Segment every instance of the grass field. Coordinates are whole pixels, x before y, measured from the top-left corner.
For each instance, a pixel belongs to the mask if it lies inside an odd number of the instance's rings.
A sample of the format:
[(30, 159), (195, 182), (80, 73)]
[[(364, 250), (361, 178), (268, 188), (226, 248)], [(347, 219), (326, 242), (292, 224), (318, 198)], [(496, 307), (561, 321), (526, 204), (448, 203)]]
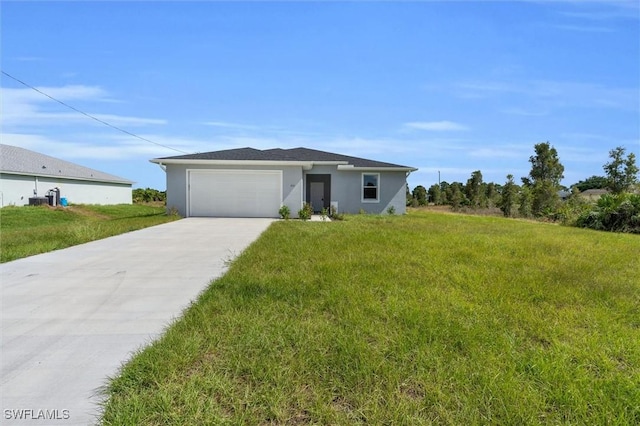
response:
[(416, 212), (404, 217), (351, 216), (342, 222), (323, 223), (277, 222), (233, 262), (228, 273), (213, 284), (160, 339), (136, 355), (108, 385), (103, 421), (104, 425), (283, 424), (640, 424), (640, 237), (521, 221), (425, 212)]
[(33, 255), (63, 248), (159, 224), (177, 219), (175, 216), (166, 216), (164, 206), (130, 205), (96, 206), (82, 205), (53, 209), (46, 206), (7, 207), (0, 209), (0, 261), (5, 262)]

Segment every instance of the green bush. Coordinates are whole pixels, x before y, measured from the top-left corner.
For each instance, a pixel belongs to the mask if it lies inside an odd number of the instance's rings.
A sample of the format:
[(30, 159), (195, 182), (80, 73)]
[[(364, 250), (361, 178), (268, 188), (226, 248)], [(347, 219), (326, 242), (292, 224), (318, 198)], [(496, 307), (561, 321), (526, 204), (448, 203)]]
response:
[(338, 212), (336, 207), (332, 205), (330, 208), (329, 217), (333, 220), (344, 220), (344, 214)]
[(576, 194), (570, 197), (567, 201), (562, 204), (554, 214), (554, 220), (568, 226), (576, 226), (578, 220), (582, 215), (591, 211), (593, 207), (593, 203)]
[(329, 212), (327, 208), (323, 208), (321, 211), (321, 215), (322, 221), (326, 221), (327, 218), (329, 214)]
[(288, 206), (284, 205), (279, 209), (279, 213), (282, 219), (288, 220), (290, 217), (290, 209)]
[(604, 194), (598, 201), (594, 208), (581, 214), (576, 221), (576, 226), (581, 227), (599, 230), (618, 232), (636, 233), (640, 233), (640, 195), (636, 194)]
[(312, 207), (309, 203), (305, 203), (302, 208), (298, 211), (298, 215), (300, 219), (305, 221), (310, 219), (313, 213), (313, 209)]
[(166, 202), (166, 191), (160, 191), (155, 189), (149, 188), (144, 189), (140, 188), (132, 189), (132, 199), (134, 203), (145, 203), (157, 201), (162, 201)]

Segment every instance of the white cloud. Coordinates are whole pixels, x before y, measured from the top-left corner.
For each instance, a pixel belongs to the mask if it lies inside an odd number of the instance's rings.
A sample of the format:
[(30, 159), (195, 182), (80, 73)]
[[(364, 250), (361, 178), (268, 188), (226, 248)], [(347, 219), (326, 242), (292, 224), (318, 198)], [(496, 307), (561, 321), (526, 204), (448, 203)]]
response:
[[(104, 125), (79, 112), (73, 110), (40, 93), (28, 88), (22, 89), (0, 88), (0, 105), (2, 112), (2, 124), (5, 131), (14, 131), (23, 128), (31, 129), (35, 126), (57, 126), (85, 124)], [(38, 89), (59, 101), (108, 102), (113, 102), (107, 91), (97, 86), (70, 85), (61, 87), (43, 87)], [(93, 113), (89, 110), (93, 108), (79, 109), (96, 118), (115, 126), (140, 126), (165, 124), (166, 120), (113, 114)]]
[(500, 158), (507, 159), (518, 159), (527, 158), (525, 150), (520, 146), (494, 146), (490, 147), (485, 147), (473, 149), (469, 150), (468, 154), (470, 157), (483, 158), (496, 159)]
[[(628, 2), (620, 1), (617, 2), (609, 0), (600, 4), (606, 6), (595, 9), (575, 11), (577, 10), (561, 12), (561, 14), (567, 17), (586, 20), (597, 21), (608, 21), (620, 19), (638, 19), (638, 14), (640, 11), (640, 5), (636, 0), (632, 0)], [(584, 0), (580, 0), (581, 5), (584, 6), (586, 2)], [(595, 2), (588, 2), (594, 5), (598, 4)]]
[(256, 130), (260, 128), (256, 126), (228, 122), (218, 121), (208, 121), (203, 123), (204, 125), (228, 129), (249, 130)]
[(485, 99), (503, 97), (510, 97), (512, 102), (526, 102), (539, 110), (547, 111), (553, 108), (576, 107), (616, 109), (638, 111), (638, 98), (640, 94), (638, 88), (605, 86), (600, 84), (565, 81), (541, 80), (532, 80), (516, 83), (487, 81), (461, 82), (454, 85), (453, 92), (457, 97), (465, 99)]
[(482, 99), (498, 95), (498, 94), (515, 92), (516, 93), (520, 92), (523, 90), (514, 85), (503, 82), (487, 81), (478, 81), (472, 82), (466, 81), (468, 82), (461, 82), (454, 85), (453, 90), (454, 95), (460, 98), (467, 99)]
[[(87, 99), (96, 101), (108, 99), (108, 94), (105, 90), (98, 86), (72, 85), (58, 87), (35, 87), (40, 91), (52, 97), (62, 101), (78, 99), (87, 100)], [(40, 103), (53, 102), (48, 97), (30, 88), (8, 88), (2, 87), (0, 90), (4, 102), (8, 104), (21, 103)]]
[(199, 123), (199, 124), (216, 128), (220, 133), (224, 132), (229, 135), (233, 134), (238, 135), (251, 136), (262, 135), (266, 138), (276, 138), (280, 140), (288, 138), (303, 138), (308, 139), (316, 137), (323, 137), (324, 135), (317, 132), (302, 131), (296, 130), (281, 126), (268, 125), (245, 124), (223, 121), (208, 121)]
[(432, 121), (430, 122), (408, 122), (403, 124), (404, 128), (410, 129), (432, 131), (461, 131), (468, 130), (468, 128), (461, 124), (450, 121)]
[(155, 119), (139, 117), (129, 116), (124, 116), (109, 114), (91, 114), (95, 117), (110, 124), (115, 125), (134, 125), (138, 126), (149, 125), (162, 125), (167, 123), (167, 120), (161, 119)]
[(122, 160), (136, 158), (146, 159), (150, 158), (159, 152), (167, 152), (166, 155), (175, 155), (179, 153), (164, 148), (139, 141), (133, 138), (126, 139), (126, 136), (110, 137), (95, 135), (86, 138), (81, 136), (54, 136), (23, 133), (2, 133), (2, 140), (3, 144), (17, 146), (70, 161), (78, 159), (115, 160)]
[(574, 25), (570, 25), (564, 24), (566, 25), (557, 25), (554, 27), (561, 30), (581, 32), (596, 33), (609, 33), (615, 31), (611, 28), (599, 26), (595, 27), (596, 26)]
[(530, 2), (535, 3), (562, 5), (566, 5), (566, 8), (572, 7), (572, 10), (565, 10), (559, 13), (568, 17), (581, 19), (596, 20), (629, 19), (638, 20), (640, 9), (640, 3), (636, 0), (526, 0)]

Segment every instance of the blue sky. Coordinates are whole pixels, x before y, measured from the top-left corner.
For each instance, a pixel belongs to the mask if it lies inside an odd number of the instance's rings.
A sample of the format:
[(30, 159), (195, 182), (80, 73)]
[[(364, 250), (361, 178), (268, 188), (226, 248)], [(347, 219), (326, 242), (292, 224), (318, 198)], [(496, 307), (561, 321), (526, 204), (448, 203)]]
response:
[(2, 143), (24, 147), (136, 181), (135, 187), (165, 188), (165, 172), (147, 160), (158, 157), (251, 146), (258, 149), (306, 147), (417, 167), (409, 179), (410, 186), (429, 186), (439, 180), (465, 182), (474, 170), (481, 170), (485, 181), (503, 183), (510, 172), (518, 179), (528, 174), (534, 144), (548, 140), (557, 150), (565, 169), (565, 186), (602, 172), (609, 150), (621, 144), (640, 158), (640, 6), (636, 0), (533, 1), (315, 2), (1, 2), (1, 70), (80, 110), (151, 141), (146, 142), (117, 131), (69, 109), (3, 75), (1, 81)]

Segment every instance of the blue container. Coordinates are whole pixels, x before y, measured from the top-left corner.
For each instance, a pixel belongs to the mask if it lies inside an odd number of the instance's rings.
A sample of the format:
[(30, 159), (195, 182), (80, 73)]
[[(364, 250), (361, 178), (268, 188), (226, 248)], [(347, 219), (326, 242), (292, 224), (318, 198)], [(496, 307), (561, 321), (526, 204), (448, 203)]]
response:
[(60, 199), (60, 202), (61, 206), (65, 207), (69, 206), (68, 205), (67, 199), (63, 197), (63, 198)]

